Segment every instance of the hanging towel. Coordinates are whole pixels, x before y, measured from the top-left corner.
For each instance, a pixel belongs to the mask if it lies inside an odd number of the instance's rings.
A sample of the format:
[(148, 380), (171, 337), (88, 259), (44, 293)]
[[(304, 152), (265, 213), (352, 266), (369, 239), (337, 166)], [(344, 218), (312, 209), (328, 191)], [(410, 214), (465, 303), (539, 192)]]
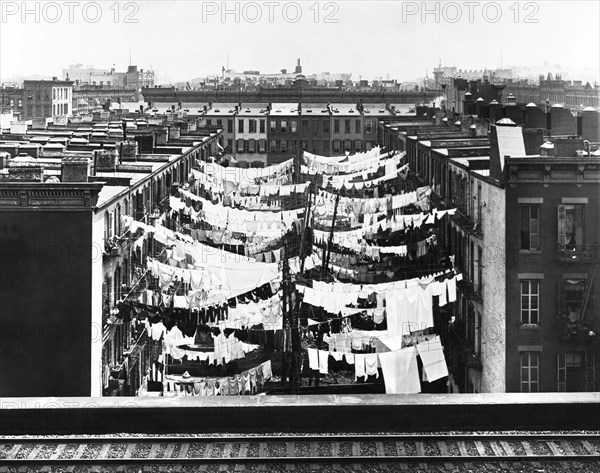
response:
[(448, 302), (455, 302), (456, 300), (456, 281), (457, 281), (456, 277), (452, 277), (454, 278), (451, 278), (446, 281), (447, 285), (448, 295)]
[(378, 354), (379, 359), (383, 373), (386, 390), (386, 394), (408, 394), (421, 392), (416, 353), (415, 346), (392, 352), (387, 352)]
[(263, 378), (264, 380), (268, 380), (272, 378), (272, 372), (271, 361), (269, 360), (260, 365), (262, 366)]
[(438, 336), (435, 339), (417, 344), (417, 350), (423, 364), (423, 370), (428, 382), (432, 382), (442, 378), (448, 376), (448, 371), (442, 345)]
[(322, 374), (327, 374), (328, 372), (328, 360), (329, 352), (327, 351), (322, 350), (318, 350), (319, 368), (319, 373)]
[(318, 350), (309, 348), (308, 351), (309, 366), (311, 370), (317, 370), (319, 369), (319, 365)]
[(365, 355), (361, 354), (355, 354), (355, 381), (356, 381), (358, 377), (364, 377), (365, 375)]
[(345, 359), (348, 364), (354, 364), (355, 362), (355, 355), (352, 353), (345, 353)]
[(377, 353), (372, 353), (365, 355), (365, 368), (366, 368), (365, 372), (367, 376), (375, 375), (377, 379), (379, 376), (378, 368), (378, 360)]

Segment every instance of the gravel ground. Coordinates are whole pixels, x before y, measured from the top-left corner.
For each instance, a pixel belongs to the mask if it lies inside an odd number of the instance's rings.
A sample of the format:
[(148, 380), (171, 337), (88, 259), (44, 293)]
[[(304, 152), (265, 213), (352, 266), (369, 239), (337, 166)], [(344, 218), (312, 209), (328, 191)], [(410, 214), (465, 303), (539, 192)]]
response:
[(132, 456), (136, 458), (147, 458), (149, 454), (151, 449), (151, 445), (149, 444), (137, 444)]
[[(451, 469), (443, 465), (434, 464), (426, 466), (421, 464), (417, 465), (409, 464), (407, 471), (414, 473), (450, 472), (457, 473), (503, 472), (509, 471), (519, 473), (565, 473), (569, 472), (597, 473), (599, 469), (597, 464), (589, 463), (574, 463), (566, 466), (552, 465), (544, 463), (534, 466), (526, 462), (520, 463), (508, 463), (509, 469), (503, 468), (500, 464), (492, 463), (474, 463), (468, 468), (463, 465), (453, 464)], [(401, 471), (392, 464), (386, 469), (378, 465), (361, 464), (359, 470), (350, 465), (342, 465), (341, 472), (346, 473), (377, 473), (385, 471)], [(242, 472), (256, 472), (263, 471), (267, 473), (283, 473), (287, 471), (284, 465), (251, 465), (244, 468)], [(333, 470), (331, 465), (317, 465), (315, 469), (308, 465), (298, 465), (295, 469), (296, 473), (328, 472)], [(95, 472), (112, 473), (114, 469), (104, 467), (97, 469), (77, 466), (73, 472), (78, 473), (90, 473)], [(211, 466), (205, 469), (191, 466), (183, 466), (182, 471), (189, 473), (200, 471), (219, 472), (218, 466)], [(146, 471), (141, 466), (126, 466), (125, 473), (140, 473)], [(41, 467), (37, 468), (28, 468), (25, 473), (41, 472)], [(54, 473), (65, 473), (65, 468), (54, 468), (50, 470)], [(16, 468), (10, 467), (6, 470), (10, 473), (22, 473)], [(158, 471), (158, 466), (148, 469), (153, 473)], [(173, 468), (169, 466), (166, 471), (171, 472)], [(232, 467), (227, 471), (234, 471)]]
[(352, 450), (351, 443), (347, 442), (341, 442), (339, 446), (339, 456), (352, 456)]
[(187, 453), (187, 458), (199, 457), (203, 456), (206, 449), (206, 444), (201, 442), (199, 443), (191, 443), (189, 449)]
[(112, 444), (111, 447), (107, 453), (108, 458), (121, 458), (123, 457), (126, 450), (126, 445), (124, 444)]
[(545, 442), (532, 441), (530, 443), (533, 453), (537, 455), (548, 455), (553, 453)]
[(268, 444), (267, 455), (269, 456), (278, 457), (282, 457), (287, 455), (287, 447), (286, 443), (282, 442), (273, 442)]
[(508, 444), (512, 449), (515, 455), (525, 455), (526, 453), (521, 443), (519, 442), (511, 441), (507, 441)]
[(296, 446), (295, 455), (298, 456), (309, 456), (310, 452), (310, 446), (308, 442), (296, 442)]
[(428, 441), (424, 442), (424, 449), (425, 455), (440, 455), (440, 450), (438, 445), (434, 442), (433, 442)]
[(377, 454), (377, 450), (376, 446), (374, 442), (361, 442), (361, 455), (364, 456), (376, 456)]

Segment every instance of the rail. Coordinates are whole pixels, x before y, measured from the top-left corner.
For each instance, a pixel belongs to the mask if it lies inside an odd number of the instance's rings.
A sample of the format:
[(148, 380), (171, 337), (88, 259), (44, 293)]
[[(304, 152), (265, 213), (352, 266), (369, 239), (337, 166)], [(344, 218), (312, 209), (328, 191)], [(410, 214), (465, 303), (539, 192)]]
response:
[(134, 436), (40, 437), (0, 438), (0, 449), (3, 467), (54, 466), (67, 466), (131, 465), (144, 466), (217, 465), (223, 467), (229, 465), (262, 465), (285, 465), (294, 469), (293, 465), (308, 465), (312, 469), (319, 465), (349, 465), (353, 468), (375, 464), (383, 466), (412, 464), (443, 465), (447, 468), (465, 464), (469, 467), (499, 462), (501, 468), (509, 468), (517, 462), (528, 463), (537, 468), (557, 463), (562, 467), (568, 464), (579, 466), (584, 462), (598, 462), (600, 458), (600, 434), (592, 433), (477, 433), (405, 434), (331, 435), (324, 434), (292, 435), (157, 436), (141, 437)]

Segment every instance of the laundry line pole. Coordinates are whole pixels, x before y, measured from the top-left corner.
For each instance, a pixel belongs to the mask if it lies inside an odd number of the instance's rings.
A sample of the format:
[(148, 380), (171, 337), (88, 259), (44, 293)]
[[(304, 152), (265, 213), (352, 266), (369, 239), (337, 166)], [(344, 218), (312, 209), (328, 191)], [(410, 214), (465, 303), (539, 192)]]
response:
[(329, 238), (326, 246), (323, 251), (323, 264), (322, 268), (326, 272), (329, 265), (329, 262), (335, 229), (337, 214), (339, 203), (340, 198), (341, 188), (339, 188), (337, 193), (334, 208), (334, 210), (331, 227)]

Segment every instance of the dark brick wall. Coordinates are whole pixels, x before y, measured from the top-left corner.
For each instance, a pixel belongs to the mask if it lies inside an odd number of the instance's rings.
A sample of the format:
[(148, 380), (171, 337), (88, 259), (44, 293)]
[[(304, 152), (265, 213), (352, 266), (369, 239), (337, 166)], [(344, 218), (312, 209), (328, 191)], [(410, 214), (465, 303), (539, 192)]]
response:
[(0, 396), (90, 396), (90, 366), (92, 337), (91, 314), (91, 297), (92, 225), (90, 212), (11, 211), (0, 213)]

